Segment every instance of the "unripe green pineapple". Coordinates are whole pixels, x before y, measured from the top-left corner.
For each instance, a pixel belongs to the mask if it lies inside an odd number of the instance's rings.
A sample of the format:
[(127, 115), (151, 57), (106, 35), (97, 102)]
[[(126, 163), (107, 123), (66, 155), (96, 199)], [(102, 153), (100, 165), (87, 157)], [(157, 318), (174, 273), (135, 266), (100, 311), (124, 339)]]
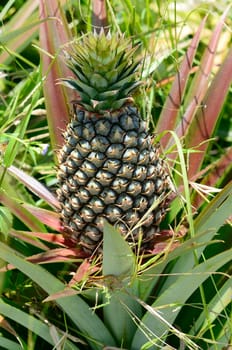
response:
[[(61, 218), (67, 237), (78, 243), (88, 252), (92, 252), (101, 247), (103, 234), (103, 226), (105, 220), (117, 227), (129, 242), (136, 243), (140, 238), (143, 247), (149, 242), (159, 230), (159, 225), (166, 211), (165, 195), (169, 188), (168, 177), (164, 163), (159, 157), (159, 146), (153, 146), (145, 125), (133, 103), (131, 95), (140, 83), (136, 79), (136, 72), (138, 64), (133, 58), (135, 49), (131, 47), (130, 41), (122, 36), (102, 33), (90, 33), (73, 45), (67, 63), (77, 78), (63, 79), (63, 83), (76, 90), (80, 96), (80, 100), (74, 103), (74, 114), (64, 134), (65, 143), (59, 154), (58, 185), (57, 195), (61, 205)], [(149, 211), (152, 205), (158, 201), (158, 205)]]

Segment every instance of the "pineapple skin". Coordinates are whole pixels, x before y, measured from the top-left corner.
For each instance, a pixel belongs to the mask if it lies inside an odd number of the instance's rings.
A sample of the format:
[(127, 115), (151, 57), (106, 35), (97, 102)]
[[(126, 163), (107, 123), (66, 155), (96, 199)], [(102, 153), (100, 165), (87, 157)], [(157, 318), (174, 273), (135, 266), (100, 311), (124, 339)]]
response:
[[(117, 227), (128, 242), (135, 246), (137, 242), (141, 240), (141, 247), (146, 249), (152, 239), (159, 231), (159, 225), (163, 218), (167, 209), (166, 200), (166, 194), (169, 190), (168, 174), (164, 162), (159, 156), (159, 149), (158, 145), (153, 146), (147, 131), (145, 122), (141, 120), (138, 110), (132, 104), (127, 104), (114, 111), (105, 111), (101, 114), (91, 111), (86, 111), (80, 104), (74, 104), (74, 115), (68, 126), (64, 135), (65, 143), (58, 156), (59, 166), (57, 175), (58, 181), (58, 187), (57, 194), (61, 207), (60, 213), (65, 235), (69, 239), (82, 246), (84, 250), (90, 253), (101, 249), (102, 243), (104, 220)], [(154, 208), (150, 207), (155, 203)]]

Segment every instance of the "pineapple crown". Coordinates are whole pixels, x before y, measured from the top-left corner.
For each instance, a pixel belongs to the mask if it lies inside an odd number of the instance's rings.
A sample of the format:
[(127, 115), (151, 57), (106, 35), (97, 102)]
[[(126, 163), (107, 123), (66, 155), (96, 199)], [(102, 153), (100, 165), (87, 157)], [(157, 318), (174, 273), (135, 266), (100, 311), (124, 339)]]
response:
[(68, 53), (67, 66), (75, 73), (76, 78), (65, 78), (61, 79), (63, 84), (77, 91), (80, 97), (78, 104), (82, 106), (89, 111), (95, 111), (103, 114), (105, 110), (117, 110), (125, 104), (131, 101), (131, 94), (142, 82), (137, 81), (135, 75), (139, 62), (134, 60), (134, 53), (137, 47), (132, 47), (130, 40), (118, 34), (111, 34), (109, 31), (106, 35), (103, 30), (99, 33), (95, 32), (86, 35), (72, 45)]

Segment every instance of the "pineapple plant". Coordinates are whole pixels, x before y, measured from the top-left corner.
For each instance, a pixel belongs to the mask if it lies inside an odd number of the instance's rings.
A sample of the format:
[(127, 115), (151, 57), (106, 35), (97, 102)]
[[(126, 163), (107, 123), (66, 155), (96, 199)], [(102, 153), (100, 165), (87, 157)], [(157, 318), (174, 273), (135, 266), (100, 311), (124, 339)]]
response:
[(117, 227), (125, 238), (134, 245), (142, 238), (142, 248), (147, 247), (159, 230), (159, 225), (166, 211), (167, 202), (166, 195), (169, 189), (168, 173), (164, 162), (159, 156), (159, 145), (153, 145), (152, 139), (149, 135), (145, 123), (141, 118), (131, 95), (140, 84), (136, 77), (138, 62), (133, 58), (137, 47), (132, 47), (130, 40), (116, 34), (106, 33), (102, 29), (100, 33), (94, 32), (82, 37), (82, 39), (73, 44), (67, 55), (67, 64), (74, 74), (75, 78), (64, 78), (62, 82), (79, 93), (80, 99), (73, 104), (73, 115), (64, 134), (65, 144), (59, 153), (58, 186), (57, 194), (61, 207), (60, 211), (65, 233), (68, 238), (78, 243), (87, 251), (92, 252), (102, 247), (102, 235), (105, 220)]
[[(160, 141), (172, 164), (172, 172), (180, 195), (172, 202), (166, 219), (173, 234), (169, 240), (155, 246), (144, 258), (134, 252), (119, 231), (106, 223), (104, 227), (102, 255), (89, 257), (90, 248), (85, 248), (88, 254), (63, 236), (60, 215), (62, 205), (54, 195), (56, 179), (54, 161), (48, 166), (52, 171), (51, 179), (45, 173), (47, 164), (61, 144), (61, 130), (65, 130), (68, 120), (62, 128), (62, 122), (68, 119), (68, 107), (66, 95), (61, 98), (60, 89), (69, 91), (69, 101), (75, 100), (71, 95), (75, 91), (54, 83), (58, 77), (69, 77), (57, 54), (61, 45), (71, 40), (64, 35), (65, 17), (62, 13), (61, 1), (46, 2), (41, 0), (40, 5), (42, 16), (41, 30), (42, 68), (24, 77), (19, 85), (7, 75), (4, 80), (9, 81), (11, 94), (5, 96), (5, 104), (0, 106), (1, 116), (1, 129), (7, 141), (1, 148), (0, 225), (1, 238), (0, 245), (1, 272), (0, 277), (1, 294), (0, 303), (1, 325), (0, 348), (9, 349), (136, 349), (217, 349), (228, 348), (232, 345), (231, 320), (231, 203), (232, 195), (231, 170), (232, 146), (227, 147), (209, 167), (210, 150), (202, 147), (214, 134), (216, 120), (222, 127), (225, 123), (218, 117), (227, 93), (231, 94), (232, 73), (231, 69), (232, 51), (225, 49), (227, 57), (220, 57), (220, 68), (214, 72), (218, 39), (222, 35), (226, 14), (221, 18), (212, 34), (200, 62), (197, 51), (202, 54), (199, 40), (207, 25), (206, 20), (201, 24), (189, 44), (187, 39), (186, 55), (181, 63), (165, 102), (156, 127), (158, 133), (168, 130), (176, 130), (165, 134)], [(32, 165), (30, 159), (21, 153), (27, 140), (31, 155), (33, 150), (33, 139), (28, 140), (28, 135), (39, 136), (39, 140), (47, 140), (46, 129), (41, 128), (41, 118), (44, 125), (48, 121), (52, 149), (43, 156), (34, 156), (38, 163)], [(104, 113), (88, 111), (85, 101), (74, 102), (74, 120), (78, 111), (103, 117)], [(23, 32), (15, 30), (14, 24), (19, 22), (16, 17), (14, 23), (10, 22), (4, 30), (10, 40)], [(136, 4), (134, 25), (143, 24), (143, 34), (145, 17), (141, 17), (141, 6)], [(229, 120), (229, 97), (222, 115)], [(119, 107), (116, 111), (133, 106), (130, 95), (126, 105)], [(33, 1), (22, 5), (22, 13), (26, 12), (27, 6), (37, 6)], [(141, 36), (150, 45), (153, 41), (147, 32)], [(182, 240), (176, 238), (182, 228), (186, 233)], [(65, 168), (60, 164), (68, 179), (70, 161)], [(14, 59), (3, 49), (4, 55), (0, 54), (0, 63), (7, 53), (7, 59)], [(154, 85), (145, 90), (147, 94), (158, 88)], [(208, 137), (203, 131), (202, 122), (207, 125)], [(131, 34), (136, 35), (140, 32), (137, 25)], [(20, 59), (21, 46), (14, 49)], [(139, 226), (147, 218), (146, 214), (135, 226)], [(148, 211), (158, 210), (155, 202)], [(216, 190), (213, 200), (207, 193)], [(74, 243), (79, 242), (79, 237), (73, 233)], [(40, 109), (46, 100), (46, 113)], [(41, 98), (41, 82), (45, 87)], [(164, 230), (157, 240), (165, 237)], [(66, 139), (66, 147), (73, 147)], [(161, 194), (160, 205), (165, 206)], [(131, 2), (120, 2), (125, 7)], [(71, 237), (67, 227), (66, 238)], [(151, 21), (151, 33), (155, 29)], [(32, 27), (24, 26), (25, 31)]]

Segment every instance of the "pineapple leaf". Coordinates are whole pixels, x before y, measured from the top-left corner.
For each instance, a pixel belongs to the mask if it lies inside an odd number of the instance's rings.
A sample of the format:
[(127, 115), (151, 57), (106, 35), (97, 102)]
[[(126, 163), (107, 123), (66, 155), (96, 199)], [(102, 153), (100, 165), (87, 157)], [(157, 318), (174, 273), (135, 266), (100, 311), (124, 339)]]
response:
[(27, 210), (42, 223), (47, 226), (59, 232), (62, 232), (62, 226), (60, 222), (60, 218), (58, 213), (56, 212), (41, 208), (39, 208), (30, 204), (26, 203), (22, 203), (22, 207), (26, 209)]
[[(116, 345), (111, 335), (102, 321), (98, 318), (96, 314), (91, 311), (88, 305), (78, 296), (75, 295), (70, 297), (59, 299), (56, 302), (72, 320), (74, 324), (78, 327), (87, 338), (92, 350), (98, 350), (102, 349), (103, 345), (107, 344), (112, 346)], [(52, 275), (40, 266), (31, 263), (25, 260), (21, 257), (15, 254), (15, 251), (4, 244), (0, 242), (0, 257), (14, 266), (30, 278), (49, 294), (54, 294), (64, 289), (65, 285)]]
[[(136, 325), (133, 320), (130, 314), (134, 315), (141, 316), (141, 308), (137, 301), (132, 297), (138, 293), (136, 282), (131, 287), (130, 285), (135, 266), (135, 258), (133, 253), (128, 244), (122, 236), (119, 231), (107, 223), (105, 222), (103, 242), (103, 274), (106, 278), (106, 285), (108, 288), (107, 294), (103, 296), (105, 301), (104, 312), (104, 319), (109, 328), (119, 343), (124, 347), (128, 348), (134, 333), (136, 329)], [(130, 278), (125, 278), (127, 276)]]
[[(28, 330), (32, 331), (32, 332), (40, 337), (53, 346), (57, 345), (51, 334), (51, 325), (48, 325), (35, 317), (11, 305), (6, 303), (1, 299), (0, 300), (0, 313), (13, 321), (17, 320), (17, 323), (20, 324)], [(68, 346), (69, 346), (73, 349), (78, 349), (75, 345), (68, 340), (66, 340), (67, 347)], [(62, 333), (57, 330), (60, 338), (62, 337)], [(10, 347), (7, 349), (14, 349), (14, 347)], [(22, 349), (22, 347), (19, 348)], [(0, 344), (1, 346), (1, 341)]]
[(46, 232), (46, 229), (43, 224), (32, 215), (27, 209), (22, 207), (20, 204), (21, 201), (10, 198), (8, 194), (4, 191), (0, 189), (0, 202), (5, 206), (10, 209), (13, 214), (17, 217), (29, 228), (33, 231), (37, 231)]
[(131, 276), (134, 270), (135, 266), (135, 259), (134, 255), (132, 251), (121, 235), (119, 231), (106, 222), (104, 226), (103, 241), (103, 275), (105, 276), (109, 275), (120, 276)]
[(196, 322), (194, 322), (194, 327), (190, 330), (189, 334), (196, 334), (200, 337), (203, 333), (207, 331), (209, 323), (209, 322), (214, 323), (216, 319), (231, 302), (232, 290), (232, 278), (229, 278), (223, 285), (215, 296), (213, 297), (208, 305), (208, 310), (210, 310), (209, 318), (205, 319), (205, 311), (202, 312), (199, 316)]
[[(186, 143), (189, 148), (197, 147), (198, 152), (190, 153), (189, 160), (189, 178), (193, 177), (199, 170), (202, 163), (204, 159), (205, 153), (208, 148), (208, 143), (203, 142), (211, 137), (219, 120), (219, 115), (223, 104), (230, 87), (232, 83), (232, 72), (231, 68), (232, 64), (232, 48), (228, 54), (225, 60), (221, 65), (219, 70), (214, 78), (202, 103), (202, 108), (199, 108), (197, 113), (189, 130), (189, 132), (186, 136)], [(200, 131), (196, 133), (196, 129)]]
[[(210, 242), (214, 237), (221, 226), (224, 225), (226, 220), (230, 217), (231, 213), (232, 187), (232, 181), (220, 192), (215, 197), (199, 215), (194, 222), (194, 230), (196, 233), (195, 237), (195, 242), (199, 243)], [(189, 269), (193, 268), (196, 262), (195, 260), (200, 258), (201, 255), (204, 251), (204, 245), (200, 245), (195, 247), (195, 253), (192, 251), (188, 252), (185, 254), (181, 254), (173, 269), (170, 271), (171, 275), (167, 280), (162, 287), (163, 292), (164, 291), (169, 288), (170, 285), (175, 282), (176, 278), (176, 274), (180, 274)]]
[[(154, 331), (154, 344), (158, 345), (160, 337), (164, 337), (166, 332), (169, 330), (169, 326), (162, 320), (168, 320), (170, 324), (172, 324), (180, 311), (181, 307), (196, 289), (211, 275), (213, 271), (217, 271), (223, 265), (231, 260), (232, 249), (229, 249), (211, 258), (194, 267), (189, 270), (185, 269), (186, 273), (182, 275), (181, 273), (176, 277), (176, 281), (168, 288), (164, 290), (152, 305), (152, 309), (148, 310), (142, 320), (142, 326)], [(140, 347), (148, 340), (142, 331), (138, 329), (134, 336), (132, 346)], [(151, 310), (157, 310), (162, 307), (162, 319), (158, 318), (156, 313)], [(155, 324), (155, 331), (154, 328), (154, 322)]]
[(21, 170), (17, 168), (14, 166), (10, 166), (7, 170), (8, 173), (15, 177), (27, 186), (33, 193), (37, 194), (39, 198), (43, 198), (47, 203), (55, 208), (59, 208), (59, 203), (55, 196), (44, 186), (41, 183), (31, 176), (30, 176)]
[(71, 36), (68, 27), (66, 18), (61, 7), (55, 2), (48, 2), (40, 1), (40, 15), (42, 19), (47, 19), (40, 25), (40, 44), (43, 49), (41, 53), (42, 74), (44, 78), (43, 88), (47, 113), (48, 124), (50, 132), (50, 136), (53, 149), (55, 149), (63, 145), (63, 137), (62, 132), (64, 131), (69, 120), (69, 112), (68, 103), (73, 100), (76, 100), (78, 96), (74, 91), (69, 92), (61, 85), (55, 83), (61, 76), (73, 76), (72, 73), (64, 63), (59, 54), (61, 47), (70, 40)]
[[(205, 25), (206, 19), (205, 17), (193, 38), (185, 55), (185, 57), (176, 75), (170, 92), (163, 107), (160, 117), (158, 121), (156, 129), (159, 134), (165, 130), (173, 130), (175, 126), (184, 94), (189, 75), (190, 74), (193, 62), (200, 39), (200, 36)], [(170, 134), (165, 134), (160, 141), (163, 147), (165, 148), (170, 138)]]

